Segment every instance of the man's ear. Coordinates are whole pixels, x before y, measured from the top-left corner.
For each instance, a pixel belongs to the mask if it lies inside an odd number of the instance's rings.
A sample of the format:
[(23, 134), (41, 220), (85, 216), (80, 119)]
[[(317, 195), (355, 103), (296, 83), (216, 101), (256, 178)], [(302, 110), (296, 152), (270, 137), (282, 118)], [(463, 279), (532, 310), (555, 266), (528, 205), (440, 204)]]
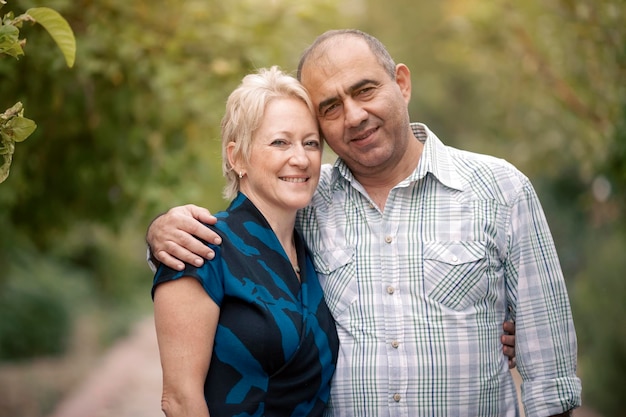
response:
[(395, 77), (396, 75), (396, 81), (405, 100), (408, 105), (411, 98), (411, 76), (409, 68), (404, 64), (396, 64)]

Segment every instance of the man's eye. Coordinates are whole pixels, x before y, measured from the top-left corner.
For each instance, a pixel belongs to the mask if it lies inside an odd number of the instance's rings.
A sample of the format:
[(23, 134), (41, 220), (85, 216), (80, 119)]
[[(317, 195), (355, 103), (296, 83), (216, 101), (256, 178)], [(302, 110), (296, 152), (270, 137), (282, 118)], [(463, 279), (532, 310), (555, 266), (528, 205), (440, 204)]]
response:
[(362, 96), (367, 96), (371, 94), (374, 90), (374, 87), (366, 87), (358, 91), (357, 95)]
[(340, 107), (339, 103), (335, 103), (325, 108), (323, 112), (323, 117), (328, 118), (332, 118), (336, 117), (339, 113), (339, 109)]

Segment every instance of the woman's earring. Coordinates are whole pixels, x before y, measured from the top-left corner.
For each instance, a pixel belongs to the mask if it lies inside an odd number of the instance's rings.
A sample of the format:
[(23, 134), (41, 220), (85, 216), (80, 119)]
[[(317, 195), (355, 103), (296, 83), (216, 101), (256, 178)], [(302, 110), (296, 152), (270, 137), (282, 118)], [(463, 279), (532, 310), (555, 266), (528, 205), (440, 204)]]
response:
[(243, 173), (241, 170), (238, 175), (241, 180), (243, 177)]

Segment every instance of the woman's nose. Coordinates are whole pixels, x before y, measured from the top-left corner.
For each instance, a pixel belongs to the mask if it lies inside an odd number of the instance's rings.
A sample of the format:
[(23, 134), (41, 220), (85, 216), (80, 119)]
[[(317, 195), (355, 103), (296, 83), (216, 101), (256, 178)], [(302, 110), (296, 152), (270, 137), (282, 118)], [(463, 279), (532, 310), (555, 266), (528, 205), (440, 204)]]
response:
[(293, 164), (299, 166), (304, 167), (308, 166), (309, 160), (307, 156), (306, 152), (304, 148), (301, 144), (297, 144), (292, 147), (290, 161)]

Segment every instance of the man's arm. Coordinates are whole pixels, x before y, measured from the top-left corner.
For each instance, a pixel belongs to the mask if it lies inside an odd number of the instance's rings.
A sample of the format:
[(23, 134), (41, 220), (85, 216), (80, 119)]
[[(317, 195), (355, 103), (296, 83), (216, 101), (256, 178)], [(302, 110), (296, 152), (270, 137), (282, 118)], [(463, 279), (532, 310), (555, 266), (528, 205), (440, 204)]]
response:
[(566, 287), (556, 249), (544, 214), (537, 196), (529, 181), (525, 178), (510, 212), (508, 257), (504, 264), (507, 290), (507, 301), (511, 307), (511, 318), (515, 319), (517, 338), (517, 367), (522, 380), (522, 399), (527, 415), (562, 415), (581, 405), (581, 382), (576, 374), (577, 354), (576, 336)]
[(203, 258), (212, 259), (214, 255), (213, 251), (204, 244), (200, 239), (217, 245), (221, 244), (221, 238), (204, 224), (214, 224), (217, 220), (207, 209), (190, 204), (188, 205), (175, 207), (153, 220), (148, 229), (146, 239), (153, 261), (155, 260), (166, 265), (175, 270), (183, 270), (185, 262), (200, 267), (204, 262)]

